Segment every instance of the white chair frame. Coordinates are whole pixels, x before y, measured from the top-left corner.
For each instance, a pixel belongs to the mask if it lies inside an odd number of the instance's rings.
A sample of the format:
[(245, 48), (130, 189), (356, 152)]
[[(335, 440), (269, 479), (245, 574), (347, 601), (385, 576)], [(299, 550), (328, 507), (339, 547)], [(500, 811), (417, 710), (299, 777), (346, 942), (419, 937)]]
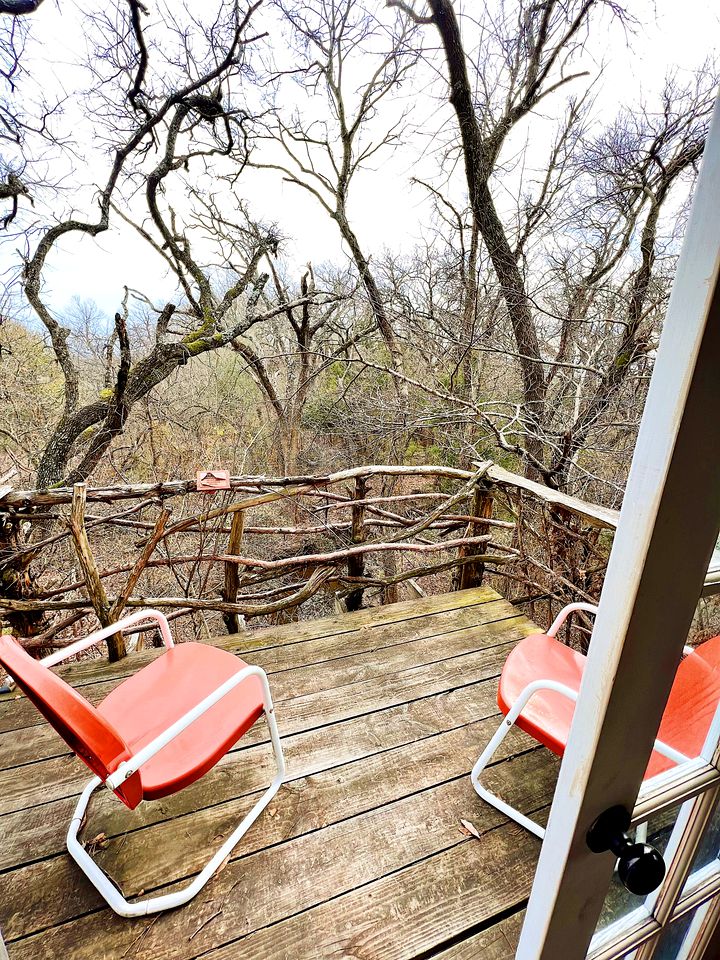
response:
[[(552, 690), (576, 702), (578, 693), (566, 685), (550, 679), (539, 679), (528, 684), (522, 691), (475, 764), (471, 773), (471, 780), (474, 788), (480, 797), (542, 840), (545, 834), (544, 828), (539, 824), (499, 797), (482, 784), (480, 776), (532, 697), (542, 690)], [(576, 611), (581, 610), (595, 614), (598, 607), (587, 603), (573, 603), (566, 606), (558, 615), (546, 635), (554, 638), (569, 615)], [(655, 751), (677, 763), (685, 762), (690, 759), (656, 738), (654, 745)], [(648, 824), (640, 824), (637, 829), (637, 841), (644, 841)]]
[[(104, 782), (98, 777), (93, 777), (82, 792), (71, 821), (67, 836), (67, 847), (71, 856), (112, 909), (122, 917), (136, 917), (159, 912), (185, 904), (200, 892), (275, 795), (285, 779), (286, 767), (267, 676), (264, 670), (257, 666), (245, 666), (128, 760), (121, 763), (104, 783), (111, 791), (117, 788), (184, 730), (242, 682), (255, 675), (262, 683), (264, 712), (269, 730), (276, 766), (276, 775), (270, 785), (235, 830), (215, 853), (199, 874), (186, 886), (175, 892), (132, 903), (125, 899), (117, 887), (94, 861), (78, 838), (92, 794)], [(142, 610), (108, 627), (98, 631), (41, 661), (44, 665), (50, 666), (108, 637), (141, 621), (153, 620), (158, 623), (166, 647), (172, 647), (173, 643), (168, 622), (162, 613), (152, 610)]]

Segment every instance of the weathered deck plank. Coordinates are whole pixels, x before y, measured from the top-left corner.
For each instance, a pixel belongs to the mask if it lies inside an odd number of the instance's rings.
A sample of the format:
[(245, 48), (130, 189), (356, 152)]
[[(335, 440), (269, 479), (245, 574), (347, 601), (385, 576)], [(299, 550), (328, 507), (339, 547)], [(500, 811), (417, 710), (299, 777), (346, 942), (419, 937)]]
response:
[[(484, 588), (222, 639), (220, 644), (265, 667), (271, 677), (291, 778), (218, 875), (190, 905), (170, 913), (130, 922), (114, 916), (65, 853), (64, 836), (69, 815), (86, 775), (61, 744), (58, 748), (22, 699), (0, 704), (0, 920), (12, 960), (59, 957), (206, 960), (296, 960), (336, 957), (383, 960), (424, 958), (510, 960), (534, 869), (537, 843), (476, 797), (466, 774), (498, 722), (495, 698), (497, 677), (511, 646), (535, 627), (495, 593)], [(212, 847), (233, 827), (270, 777), (271, 763), (264, 724), (259, 724), (214, 771), (179, 796), (128, 811), (106, 794), (91, 810), (83, 836), (106, 835), (106, 845), (95, 855), (128, 895), (169, 890), (196, 872)], [(549, 754), (513, 732), (487, 776), (498, 790), (527, 812), (542, 813), (551, 796), (556, 767)], [(145, 653), (119, 665), (81, 663), (66, 671), (87, 696), (98, 699), (133, 667), (157, 654)], [(481, 841), (462, 835), (459, 819), (469, 819), (481, 833)]]
[[(317, 669), (321, 664), (337, 660), (351, 660), (355, 663), (362, 663), (362, 655), (376, 663), (375, 655), (392, 659), (394, 647), (421, 640), (432, 650), (434, 641), (457, 632), (504, 620), (508, 614), (504, 601), (490, 600), (456, 611), (440, 612), (435, 618), (421, 617), (399, 623), (362, 626), (356, 630), (306, 641), (296, 641), (284, 647), (277, 645), (252, 650), (249, 640), (238, 644), (237, 637), (216, 638), (216, 644), (242, 657), (249, 657), (270, 674), (301, 668), (315, 672), (321, 680), (326, 674)], [(0, 697), (0, 769), (24, 762), (23, 750), (30, 759), (37, 759), (36, 743), (47, 743), (50, 751), (58, 741), (33, 707), (22, 698), (12, 698)], [(155, 650), (139, 654), (132, 670), (124, 661), (116, 667), (116, 676), (108, 678), (106, 669), (102, 680), (92, 680), (85, 669), (80, 679), (76, 681), (73, 669), (60, 671), (70, 683), (83, 689), (83, 694), (94, 703), (103, 699), (120, 680), (162, 652)], [(40, 739), (27, 748), (18, 744), (18, 738), (5, 736), (19, 728), (30, 731), (34, 726)], [(429, 661), (413, 659), (409, 652), (401, 649), (394, 654), (404, 662), (418, 664)], [(47, 735), (43, 738), (41, 732), (47, 730)], [(43, 755), (58, 755), (52, 752)]]
[[(505, 641), (474, 652), (454, 655), (448, 658), (393, 673), (386, 673), (369, 679), (345, 683), (337, 687), (290, 698), (290, 689), (303, 689), (293, 686), (293, 676), (285, 673), (279, 675), (273, 682), (273, 692), (278, 692), (276, 703), (284, 734), (326, 725), (441, 691), (498, 675), (503, 662), (514, 642), (527, 632), (529, 621), (513, 617), (512, 626), (501, 631), (496, 623), (486, 626)], [(0, 815), (77, 793), (86, 776), (72, 755), (67, 755), (0, 771)], [(258, 724), (244, 739), (244, 746), (266, 738), (265, 728)], [(32, 729), (26, 734), (32, 738)]]
[[(253, 662), (260, 663), (260, 651), (281, 648), (283, 658), (291, 665), (317, 663), (380, 646), (391, 645), (403, 638), (411, 639), (443, 633), (443, 624), (446, 620), (451, 630), (506, 617), (508, 612), (487, 611), (487, 604), (503, 600), (496, 592), (486, 587), (407, 602), (358, 611), (350, 618), (346, 615), (301, 622), (286, 626), (264, 628), (253, 632), (214, 638), (213, 643), (240, 656), (253, 653)], [(60, 668), (59, 672), (76, 687), (111, 681), (105, 692), (123, 678), (147, 663), (161, 652), (155, 649), (142, 651), (130, 658), (114, 664), (88, 660)], [(0, 695), (0, 732), (44, 723), (34, 710), (19, 695)], [(85, 690), (83, 695), (100, 700), (105, 693), (96, 694)], [(378, 611), (388, 611), (386, 618)]]
[[(447, 731), (493, 714), (496, 709), (494, 691), (489, 684), (473, 684), (325, 727), (320, 738), (313, 730), (284, 737), (284, 746), (291, 776), (306, 776), (430, 736), (439, 729)], [(234, 751), (206, 777), (183, 792), (158, 804), (143, 804), (132, 814), (106, 794), (100, 794), (89, 812), (89, 830), (97, 820), (108, 837), (201, 808), (206, 792), (216, 804), (241, 796), (240, 775), (247, 789), (258, 789), (270, 778), (271, 762), (269, 751), (256, 745), (246, 751)], [(65, 849), (66, 824), (78, 797), (74, 796), (7, 815), (3, 821), (6, 838), (0, 849), (0, 871), (15, 864), (41, 859)], [(88, 777), (75, 767), (77, 791)]]
[(519, 911), (504, 920), (468, 937), (436, 954), (436, 960), (484, 960), (513, 960), (515, 955), (524, 916), (524, 911)]

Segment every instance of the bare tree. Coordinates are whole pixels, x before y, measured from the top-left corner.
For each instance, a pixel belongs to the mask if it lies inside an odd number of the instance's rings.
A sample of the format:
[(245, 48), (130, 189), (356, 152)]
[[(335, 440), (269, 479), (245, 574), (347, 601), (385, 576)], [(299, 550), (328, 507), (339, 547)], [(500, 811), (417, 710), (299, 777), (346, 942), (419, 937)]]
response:
[[(507, 136), (515, 125), (536, 107), (544, 97), (583, 74), (576, 72), (555, 77), (553, 71), (561, 55), (571, 53), (579, 31), (587, 24), (593, 1), (574, 4), (569, 9), (553, 0), (542, 4), (521, 4), (513, 32), (510, 50), (507, 54), (506, 87), (501, 98), (488, 88), (479, 117), (471, 88), (458, 20), (450, 0), (429, 0), (431, 15), (421, 21), (434, 24), (442, 39), (449, 75), (451, 103), (456, 113), (461, 137), (470, 204), (494, 266), (514, 332), (523, 382), (523, 402), (529, 425), (527, 451), (531, 468), (536, 472), (541, 469), (543, 455), (542, 446), (535, 435), (541, 423), (546, 392), (538, 335), (517, 257), (497, 210), (490, 186), (490, 180)], [(389, 0), (391, 6), (406, 6)]]
[[(98, 217), (83, 219), (72, 212), (44, 230), (42, 238), (24, 264), (23, 284), (26, 297), (47, 330), (64, 382), (64, 411), (40, 460), (37, 479), (40, 486), (86, 478), (123, 426), (132, 407), (172, 373), (194, 357), (226, 345), (261, 318), (246, 308), (259, 259), (277, 242), (272, 234), (257, 237), (230, 285), (219, 291), (212, 281), (211, 271), (193, 251), (189, 232), (166, 197), (170, 180), (185, 175), (192, 165), (207, 165), (216, 157), (229, 157), (242, 166), (246, 153), (242, 129), (246, 113), (221, 95), (224, 83), (229, 93), (246, 60), (247, 31), (257, 2), (244, 13), (234, 5), (223, 4), (211, 24), (190, 47), (186, 32), (170, 20), (167, 28), (186, 44), (177, 83), (172, 83), (157, 44), (148, 46), (138, 17), (139, 5), (131, 4), (119, 26), (111, 16), (99, 20), (106, 44), (104, 57), (96, 57), (92, 64), (99, 81), (96, 109), (101, 109), (114, 138), (112, 163), (98, 199)], [(43, 296), (42, 275), (49, 257), (59, 241), (77, 235), (96, 237), (110, 228), (111, 214), (139, 193), (147, 212), (137, 227), (144, 241), (153, 248), (177, 277), (183, 308), (169, 302), (158, 309), (154, 343), (142, 357), (133, 357), (122, 311), (114, 317), (119, 358), (113, 386), (91, 400), (83, 401), (80, 372), (69, 343), (70, 333)], [(148, 166), (150, 151), (157, 152), (157, 160)], [(72, 457), (80, 458), (69, 472), (67, 468)], [(127, 40), (126, 28), (134, 38), (134, 45)], [(128, 82), (124, 90), (114, 78)], [(119, 143), (116, 134), (127, 131)], [(149, 50), (158, 57), (154, 65)]]
[(344, 286), (317, 288), (314, 269), (309, 262), (295, 291), (283, 279), (275, 265), (270, 263), (275, 296), (272, 301), (283, 307), (283, 312), (274, 323), (265, 325), (253, 336), (239, 337), (232, 346), (247, 363), (251, 374), (267, 400), (275, 420), (279, 444), (281, 469), (288, 474), (296, 473), (301, 452), (301, 434), (302, 418), (315, 385), (327, 368), (373, 331), (374, 327), (366, 322), (346, 324), (343, 305), (353, 293)]
[[(565, 485), (578, 453), (584, 448), (634, 371), (647, 371), (647, 358), (655, 353), (662, 309), (669, 293), (670, 272), (657, 263), (675, 237), (664, 232), (661, 216), (672, 203), (676, 186), (695, 174), (704, 148), (716, 87), (714, 71), (707, 64), (693, 83), (682, 88), (673, 77), (668, 78), (660, 97), (660, 109), (624, 110), (608, 129), (589, 144), (576, 163), (583, 183), (592, 182), (595, 202), (589, 210), (580, 197), (574, 205), (576, 226), (593, 245), (576, 248), (570, 259), (572, 277), (555, 360), (562, 362), (577, 355), (572, 347), (581, 327), (590, 327), (595, 343), (593, 363), (600, 371), (596, 377), (582, 377), (582, 388), (578, 393), (576, 373), (573, 415), (566, 421), (548, 471), (555, 486)], [(597, 324), (597, 302), (610, 283), (618, 283), (618, 267), (627, 261), (629, 248), (636, 243), (638, 252), (616, 293), (611, 323)], [(566, 375), (561, 366), (554, 366), (548, 377)], [(676, 224), (683, 225), (683, 218), (670, 213)]]
[(372, 161), (376, 162), (400, 143), (407, 113), (402, 109), (392, 122), (375, 133), (374, 128), (380, 110), (398, 90), (420, 55), (412, 43), (415, 27), (399, 18), (391, 27), (383, 24), (357, 0), (315, 0), (311, 3), (275, 0), (275, 4), (290, 28), (295, 57), (291, 70), (305, 93), (320, 93), (325, 105), (317, 119), (304, 110), (289, 111), (281, 107), (274, 109), (267, 133), (281, 149), (285, 159), (280, 162), (254, 160), (255, 166), (281, 171), (287, 181), (311, 193), (337, 225), (355, 264), (371, 309), (395, 367), (402, 369), (402, 357), (397, 335), (390, 320), (370, 260), (352, 226), (348, 208), (351, 185), (358, 172)]
[(56, 178), (51, 179), (44, 164), (45, 154), (49, 148), (67, 144), (67, 138), (58, 131), (56, 122), (62, 111), (63, 99), (49, 99), (41, 84), (35, 83), (23, 68), (24, 54), (31, 23), (19, 15), (32, 12), (40, 4), (20, 1), (0, 5), (0, 231), (6, 231), (16, 220), (21, 204), (33, 207), (35, 192), (47, 192), (56, 185)]
[[(587, 0), (564, 4), (552, 0), (539, 4), (517, 3), (515, 18), (503, 11), (493, 19), (488, 15), (478, 32), (483, 38), (483, 50), (476, 62), (463, 45), (460, 23), (450, 0), (427, 0), (427, 15), (401, 0), (387, 0), (388, 5), (401, 8), (413, 23), (435, 26), (442, 41), (450, 87), (449, 99), (457, 118), (470, 205), (492, 264), (513, 333), (513, 352), (522, 380), (522, 406), (511, 418), (513, 430), (498, 431), (498, 440), (524, 457), (529, 475), (540, 476), (551, 485), (566, 484), (571, 461), (620, 388), (642, 350), (638, 346), (643, 312), (652, 278), (660, 213), (677, 181), (696, 164), (701, 154), (715, 85), (713, 74), (693, 91), (681, 92), (671, 81), (664, 95), (664, 115), (657, 121), (642, 113), (632, 151), (618, 152), (630, 143), (597, 142), (597, 151), (613, 158), (618, 165), (611, 195), (604, 197), (599, 183), (592, 216), (605, 216), (605, 237), (595, 236), (597, 265), (586, 270), (555, 336), (549, 336), (545, 312), (531, 291), (525, 260), (529, 240), (569, 188), (561, 173), (576, 166), (578, 131), (583, 122), (583, 100), (569, 100), (565, 123), (552, 149), (545, 177), (535, 198), (528, 203), (515, 223), (504, 222), (493, 194), (493, 179), (501, 167), (501, 152), (511, 131), (547, 97), (586, 74), (574, 65), (583, 49), (594, 14), (603, 7), (622, 20), (627, 17), (620, 5), (602, 0)], [(641, 261), (629, 282), (629, 313), (607, 374), (598, 378), (562, 429), (557, 427), (557, 395), (549, 391), (559, 369), (574, 367), (567, 353), (585, 296), (625, 258), (640, 231)], [(615, 202), (614, 215), (601, 208)], [(559, 343), (555, 356), (547, 347)]]

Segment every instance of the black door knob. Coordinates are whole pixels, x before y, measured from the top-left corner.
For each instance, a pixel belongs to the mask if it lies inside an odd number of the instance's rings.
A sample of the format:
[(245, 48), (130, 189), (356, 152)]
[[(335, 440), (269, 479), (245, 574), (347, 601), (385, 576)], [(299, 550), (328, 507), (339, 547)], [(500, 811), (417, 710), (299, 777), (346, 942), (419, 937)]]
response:
[(661, 884), (666, 872), (664, 860), (658, 850), (648, 844), (633, 842), (627, 833), (631, 822), (631, 814), (623, 806), (614, 806), (605, 811), (597, 818), (588, 831), (586, 838), (587, 845), (592, 852), (599, 853), (610, 851), (618, 858), (618, 874), (623, 885), (632, 893), (638, 895), (646, 895), (655, 890)]

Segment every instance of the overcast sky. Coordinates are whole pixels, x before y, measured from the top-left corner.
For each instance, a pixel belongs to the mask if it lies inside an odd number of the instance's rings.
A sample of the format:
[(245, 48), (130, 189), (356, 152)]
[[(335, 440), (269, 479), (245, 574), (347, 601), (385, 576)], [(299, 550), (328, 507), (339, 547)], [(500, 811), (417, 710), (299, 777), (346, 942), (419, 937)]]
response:
[[(643, 25), (630, 39), (630, 51), (617, 31), (596, 32), (589, 47), (594, 61), (606, 63), (598, 105), (599, 116), (610, 119), (620, 105), (635, 103), (642, 97), (651, 102), (669, 68), (692, 71), (717, 49), (720, 35), (720, 4), (715, 0), (628, 0), (628, 5)], [(157, 299), (170, 294), (173, 287), (160, 258), (125, 230), (76, 241), (51, 259), (45, 275), (48, 300), (59, 310), (75, 295), (94, 300), (109, 314), (117, 310), (124, 282)], [(420, 239), (429, 211), (426, 192), (410, 186), (410, 177), (419, 170), (428, 173), (428, 137), (417, 134), (391, 157), (383, 158), (381, 170), (366, 172), (353, 186), (350, 208), (352, 223), (367, 251), (376, 253), (386, 246), (395, 250), (408, 250)], [(239, 190), (251, 201), (255, 215), (277, 222), (290, 239), (286, 250), (296, 263), (340, 261), (346, 257), (334, 225), (310, 196), (271, 173), (256, 172), (243, 175)], [(36, 14), (33, 29), (37, 43), (33, 54), (46, 62), (48, 82), (61, 88), (73, 85), (71, 64), (83, 42), (69, 0), (48, 0)], [(434, 108), (430, 100), (416, 120), (430, 119)], [(6, 249), (0, 252), (0, 267), (5, 267), (14, 253)], [(552, 105), (546, 101), (545, 110), (552, 121)], [(96, 174), (98, 181), (103, 178), (102, 168)]]

